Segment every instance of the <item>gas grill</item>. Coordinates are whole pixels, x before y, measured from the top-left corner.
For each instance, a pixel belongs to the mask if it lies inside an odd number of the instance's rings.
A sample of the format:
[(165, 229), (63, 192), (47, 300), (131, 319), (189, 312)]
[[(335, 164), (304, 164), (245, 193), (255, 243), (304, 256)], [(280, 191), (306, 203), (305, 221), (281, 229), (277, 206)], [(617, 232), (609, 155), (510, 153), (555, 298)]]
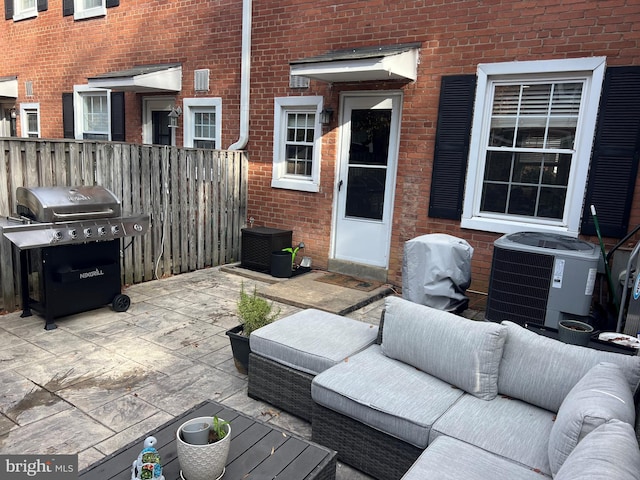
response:
[(56, 329), (53, 319), (96, 308), (110, 303), (115, 311), (126, 311), (131, 303), (129, 297), (121, 293), (120, 238), (143, 235), (149, 230), (149, 216), (144, 214), (122, 217), (121, 212), (121, 203), (112, 192), (102, 186), (80, 186), (76, 187), (19, 187), (16, 191), (16, 216), (0, 218), (0, 230), (20, 251), (20, 264), (23, 317), (30, 316), (33, 309), (45, 316), (45, 330)]

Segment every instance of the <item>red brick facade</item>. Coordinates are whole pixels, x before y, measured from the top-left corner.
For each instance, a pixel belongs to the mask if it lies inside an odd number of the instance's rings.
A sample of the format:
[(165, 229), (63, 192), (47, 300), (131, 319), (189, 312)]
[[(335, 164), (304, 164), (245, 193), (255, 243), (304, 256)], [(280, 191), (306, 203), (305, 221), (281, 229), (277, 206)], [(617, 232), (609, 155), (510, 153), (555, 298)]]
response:
[[(336, 115), (330, 125), (323, 127), (320, 192), (312, 193), (272, 188), (274, 97), (320, 95), (337, 113), (340, 92), (351, 90), (401, 90), (404, 94), (388, 279), (392, 283), (400, 285), (403, 243), (407, 240), (428, 233), (443, 232), (468, 240), (474, 248), (472, 290), (487, 292), (493, 242), (500, 234), (461, 229), (458, 221), (429, 218), (428, 213), (441, 76), (457, 74), (475, 74), (478, 63), (486, 63), (605, 56), (608, 66), (640, 65), (640, 3), (634, 0), (589, 1), (581, 0), (546, 0), (517, 2), (501, 0), (421, 1), (388, 2), (383, 0), (332, 2), (324, 0), (253, 1), (253, 12), (249, 141), (247, 148), (250, 160), (248, 217), (253, 217), (256, 225), (293, 229), (294, 244), (302, 240), (316, 267), (325, 268), (330, 255), (338, 133)], [(225, 0), (212, 2), (123, 0), (103, 18), (78, 21), (63, 16), (58, 0), (50, 0), (48, 12), (40, 12), (38, 18), (17, 22), (6, 19), (0, 29), (3, 54), (0, 76), (13, 75), (33, 82), (35, 96), (26, 99), (23, 81), (19, 81), (18, 102), (40, 102), (43, 137), (62, 137), (60, 95), (94, 75), (142, 64), (178, 62), (183, 68), (182, 90), (176, 97), (177, 104), (185, 97), (193, 97), (193, 69), (211, 68), (210, 96), (223, 98), (223, 149), (238, 139), (242, 1)], [(417, 82), (324, 83), (312, 80), (309, 89), (289, 88), (289, 62), (338, 49), (420, 42)], [(141, 94), (126, 93), (126, 141), (141, 142)], [(640, 224), (640, 186), (637, 181), (629, 226)], [(179, 129), (177, 143), (182, 141)]]

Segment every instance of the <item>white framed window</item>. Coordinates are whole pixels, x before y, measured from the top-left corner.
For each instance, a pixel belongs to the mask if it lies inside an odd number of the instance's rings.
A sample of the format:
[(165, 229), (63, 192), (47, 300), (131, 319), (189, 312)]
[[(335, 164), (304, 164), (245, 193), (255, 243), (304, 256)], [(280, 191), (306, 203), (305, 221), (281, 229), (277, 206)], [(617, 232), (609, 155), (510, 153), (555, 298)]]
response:
[(106, 15), (106, 0), (74, 0), (74, 19), (77, 20), (94, 17)]
[(20, 105), (20, 111), (21, 131), (22, 137), (39, 138), (40, 136), (40, 124), (39, 103), (24, 103)]
[(14, 14), (13, 15), (13, 20), (17, 21), (35, 17), (38, 17), (37, 0), (6, 0), (9, 1), (13, 1)]
[(184, 114), (184, 128), (183, 139), (185, 147), (216, 149), (221, 149), (222, 117), (222, 98), (186, 98), (183, 100)]
[(81, 85), (82, 86), (74, 86), (74, 103), (75, 135), (77, 139), (111, 140), (110, 90), (93, 88)]
[(478, 65), (478, 79), (461, 227), (501, 233), (510, 233), (526, 230), (549, 231), (577, 236), (578, 234), (605, 65), (604, 56), (580, 59), (516, 62)]
[(319, 120), (323, 98), (319, 96), (305, 96), (301, 97), (281, 97), (275, 99), (274, 120), (274, 149), (272, 187), (314, 192), (319, 192), (320, 170), (320, 159), (322, 130)]

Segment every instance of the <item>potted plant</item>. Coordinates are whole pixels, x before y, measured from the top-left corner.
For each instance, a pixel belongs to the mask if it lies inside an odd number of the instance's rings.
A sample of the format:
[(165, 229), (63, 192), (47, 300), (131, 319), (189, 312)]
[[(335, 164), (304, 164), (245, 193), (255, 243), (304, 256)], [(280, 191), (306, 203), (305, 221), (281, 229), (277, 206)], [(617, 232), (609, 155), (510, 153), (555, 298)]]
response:
[[(230, 444), (231, 428), (229, 423), (215, 416), (213, 417), (200, 417), (186, 421), (178, 429), (176, 434), (177, 444), (177, 452), (181, 470), (181, 477), (186, 480), (219, 480), (224, 474)], [(192, 435), (205, 431), (205, 436)], [(200, 442), (196, 444), (188, 443), (191, 441)]]
[(587, 346), (594, 331), (594, 328), (589, 324), (575, 320), (560, 320), (558, 323), (558, 338), (565, 343), (583, 346)]
[(242, 283), (237, 309), (241, 324), (227, 331), (226, 333), (230, 340), (234, 361), (236, 368), (240, 373), (247, 374), (250, 350), (249, 339), (250, 334), (255, 330), (272, 322), (280, 314), (280, 309), (272, 313), (273, 305), (263, 298), (258, 296), (255, 286), (252, 294), (248, 294), (244, 288), (244, 283)]

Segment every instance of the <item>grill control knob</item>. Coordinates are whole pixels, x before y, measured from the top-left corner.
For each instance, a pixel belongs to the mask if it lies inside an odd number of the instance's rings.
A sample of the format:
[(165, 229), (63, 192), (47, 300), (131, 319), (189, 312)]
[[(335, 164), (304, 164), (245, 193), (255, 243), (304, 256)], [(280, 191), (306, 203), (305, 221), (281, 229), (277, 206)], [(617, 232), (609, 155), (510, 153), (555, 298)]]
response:
[(136, 232), (141, 232), (143, 230), (143, 226), (139, 224), (135, 223), (137, 224), (134, 224), (134, 230), (138, 231)]
[(106, 228), (103, 226), (99, 227), (98, 226), (97, 232), (99, 236), (104, 236), (106, 233)]
[(116, 225), (112, 225), (114, 226), (111, 226), (111, 233), (114, 235), (118, 235), (120, 232), (120, 227)]
[(55, 241), (59, 241), (62, 240), (63, 237), (62, 232), (58, 231), (55, 231), (53, 236), (53, 240)]
[(76, 239), (77, 237), (77, 233), (76, 229), (70, 229), (68, 232), (69, 236), (73, 239)]
[(85, 228), (84, 231), (84, 235), (87, 239), (88, 238), (92, 237), (92, 232), (91, 228)]

